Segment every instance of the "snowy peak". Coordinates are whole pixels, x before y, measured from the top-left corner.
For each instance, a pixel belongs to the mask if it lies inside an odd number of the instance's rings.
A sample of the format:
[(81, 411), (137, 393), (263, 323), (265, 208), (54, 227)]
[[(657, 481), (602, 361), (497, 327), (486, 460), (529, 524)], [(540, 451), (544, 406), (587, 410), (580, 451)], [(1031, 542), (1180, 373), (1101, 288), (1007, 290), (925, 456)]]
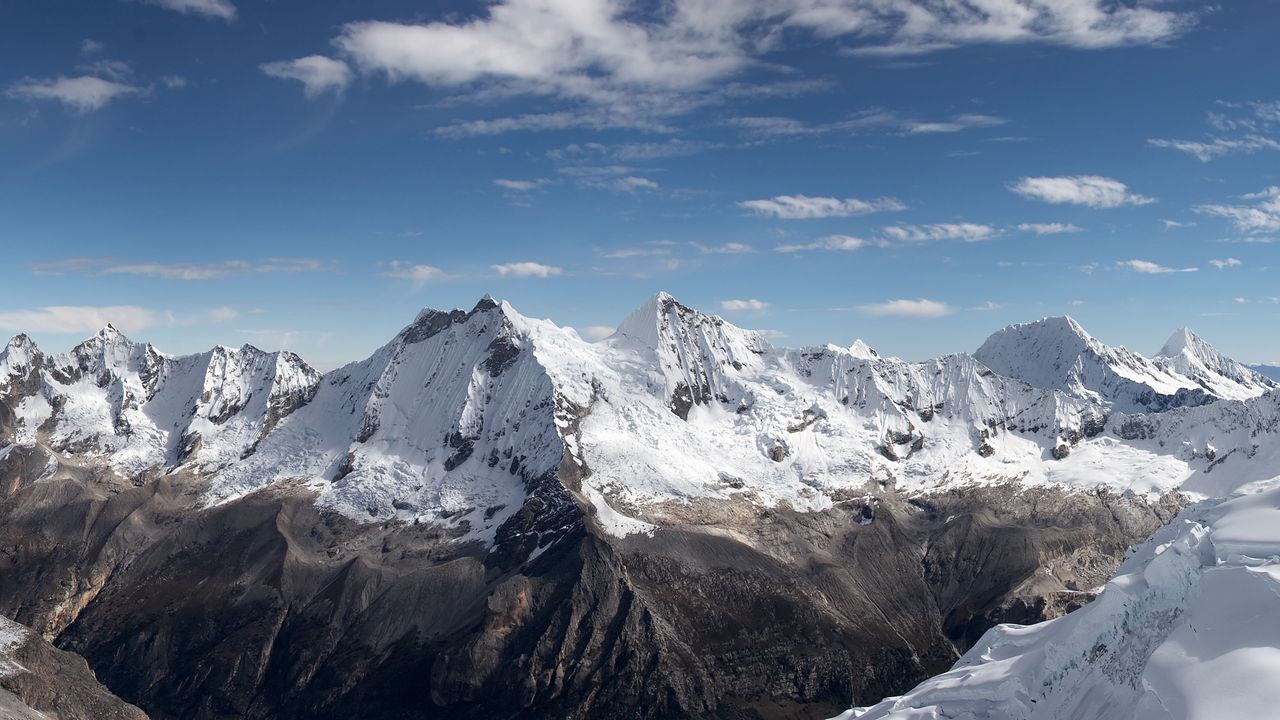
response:
[(1101, 401), (1125, 412), (1159, 411), (1173, 407), (1199, 405), (1219, 397), (1206, 390), (1205, 385), (1181, 374), (1168, 363), (1154, 361), (1121, 347), (1110, 347), (1092, 337), (1075, 321), (1068, 317), (1053, 317), (1031, 323), (1008, 326), (992, 335), (973, 356), (997, 373), (1026, 382), (1036, 387), (1061, 391), (1079, 397)]
[(659, 292), (626, 318), (609, 340), (610, 347), (632, 351), (649, 360), (656, 359), (673, 412), (685, 419), (692, 407), (717, 402), (732, 404), (741, 401), (742, 389), (739, 380), (744, 370), (761, 366), (761, 357), (773, 350), (759, 333), (738, 328), (717, 316), (704, 314), (682, 304), (666, 292)]
[(1245, 399), (1259, 395), (1277, 387), (1273, 380), (1224, 355), (1189, 329), (1181, 328), (1172, 335), (1157, 355), (1157, 361), (1162, 361), (1174, 371), (1190, 379), (1215, 396), (1228, 399)]

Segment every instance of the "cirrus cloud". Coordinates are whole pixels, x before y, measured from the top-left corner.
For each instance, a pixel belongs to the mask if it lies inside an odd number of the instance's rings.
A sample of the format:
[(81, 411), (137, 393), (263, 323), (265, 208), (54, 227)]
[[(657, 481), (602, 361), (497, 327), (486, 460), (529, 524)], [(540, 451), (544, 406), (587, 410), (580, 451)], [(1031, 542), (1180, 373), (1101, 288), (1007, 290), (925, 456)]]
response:
[(770, 199), (747, 200), (738, 202), (738, 206), (751, 211), (757, 215), (768, 216), (787, 220), (844, 217), (890, 211), (900, 211), (906, 209), (905, 205), (896, 199), (887, 197), (865, 200), (855, 198), (813, 197), (802, 195), (781, 195)]

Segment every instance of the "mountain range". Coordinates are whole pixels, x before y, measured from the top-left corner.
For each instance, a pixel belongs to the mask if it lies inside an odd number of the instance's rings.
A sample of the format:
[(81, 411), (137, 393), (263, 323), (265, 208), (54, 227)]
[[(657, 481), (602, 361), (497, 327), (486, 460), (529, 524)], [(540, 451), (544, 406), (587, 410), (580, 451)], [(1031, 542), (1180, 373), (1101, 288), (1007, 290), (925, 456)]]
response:
[[(1119, 627), (1114, 598), (1139, 592), (1127, 578), (1162, 567), (1152, 543), (1201, 534), (1250, 501), (1223, 501), (1276, 475), (1280, 406), (1277, 381), (1224, 355), (1182, 328), (1152, 357), (1103, 344), (1070, 318), (1049, 318), (996, 331), (977, 351), (916, 363), (882, 355), (862, 343), (787, 349), (659, 292), (598, 343), (486, 296), (470, 310), (424, 311), (371, 357), (321, 375), (293, 353), (221, 347), (193, 356), (169, 356), (108, 326), (65, 354), (48, 355), (21, 334), (0, 353), (0, 613), (87, 662), (107, 689), (156, 718), (829, 717), (856, 705), (869, 717), (918, 706), (947, 708), (955, 674), (977, 666), (992, 697), (1013, 677), (1028, 687), (1044, 678), (1008, 669), (1042, 662), (1041, 647), (1052, 644), (1076, 696), (1105, 673), (1077, 668), (1111, 663), (1138, 678), (1177, 624), (1158, 612), (1123, 617), (1153, 628), (1143, 647), (1089, 644), (1072, 625)], [(994, 717), (1033, 717), (1026, 703), (990, 710)], [(1256, 567), (1236, 553), (1226, 556), (1246, 573)], [(1024, 632), (996, 624), (1043, 622)], [(1192, 602), (1165, 598), (1161, 613)], [(1187, 540), (1188, 553), (1206, 559), (1204, 547)]]

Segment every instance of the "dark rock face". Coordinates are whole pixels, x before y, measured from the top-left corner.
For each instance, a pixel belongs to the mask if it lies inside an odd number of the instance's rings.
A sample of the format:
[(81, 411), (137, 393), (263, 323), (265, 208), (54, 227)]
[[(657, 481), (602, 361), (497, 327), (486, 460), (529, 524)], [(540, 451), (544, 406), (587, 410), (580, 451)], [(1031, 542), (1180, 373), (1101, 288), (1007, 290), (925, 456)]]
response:
[[(26, 632), (23, 640), (0, 654), (0, 717), (10, 720), (39, 720), (52, 717), (61, 720), (146, 720), (146, 714), (113, 695), (99, 683), (83, 658), (55, 648), (32, 632)], [(0, 620), (0, 630), (13, 630), (14, 626), (6, 620)]]
[(822, 513), (729, 508), (737, 539), (705, 531), (701, 522), (622, 539), (606, 536), (572, 493), (582, 472), (568, 457), (559, 472), (526, 480), (531, 498), (499, 530), (496, 549), (454, 544), (440, 526), (355, 522), (316, 508), (302, 488), (276, 487), (215, 508), (198, 507), (200, 480), (186, 477), (117, 479), (88, 468), (64, 467), (54, 479), (30, 482), (46, 459), (40, 451), (15, 449), (0, 465), (0, 611), (84, 656), (106, 686), (158, 719), (449, 718), (819, 718), (899, 692), (947, 666), (990, 625), (1005, 620), (1031, 622), (1068, 611), (1110, 574), (1130, 544), (1146, 537), (1178, 509), (1173, 497), (1154, 505), (1110, 495), (999, 487), (958, 491), (908, 502), (893, 493), (849, 499)]

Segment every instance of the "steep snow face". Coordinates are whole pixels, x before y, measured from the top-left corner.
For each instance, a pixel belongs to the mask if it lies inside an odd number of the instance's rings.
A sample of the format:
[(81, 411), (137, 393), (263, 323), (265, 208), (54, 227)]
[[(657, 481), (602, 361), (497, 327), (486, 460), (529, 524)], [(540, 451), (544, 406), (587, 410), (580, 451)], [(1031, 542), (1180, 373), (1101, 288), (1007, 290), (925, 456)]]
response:
[(214, 476), (212, 499), (226, 500), (283, 480), (299, 479), (319, 490), (319, 503), (361, 519), (423, 519), (449, 524), (467, 521), (474, 538), (491, 539), (496, 528), (524, 502), (526, 484), (557, 469), (565, 456), (558, 424), (567, 426), (554, 383), (535, 355), (531, 334), (541, 327), (487, 297), (470, 312), (423, 311), (408, 328), (368, 359), (327, 374), (310, 403), (280, 422), (249, 457)]
[(1180, 373), (1173, 362), (1154, 361), (1123, 348), (1112, 348), (1095, 339), (1070, 317), (1053, 317), (1031, 323), (1009, 326), (994, 333), (973, 356), (997, 373), (1024, 381), (1041, 388), (1057, 390), (1079, 397), (1095, 399), (1123, 412), (1161, 411), (1173, 407), (1205, 404), (1219, 397), (1248, 397), (1237, 389), (1226, 395), (1214, 395), (1207, 386), (1231, 388), (1238, 384), (1227, 378), (1208, 378), (1198, 381)]
[(693, 406), (718, 402), (732, 404), (742, 400), (745, 389), (741, 381), (743, 374), (762, 367), (761, 357), (772, 349), (758, 333), (737, 328), (718, 317), (703, 314), (681, 304), (667, 293), (658, 293), (623, 321), (608, 342), (613, 347), (632, 351), (657, 364), (671, 408), (685, 418)]
[(1190, 379), (1210, 393), (1220, 398), (1233, 399), (1245, 399), (1254, 397), (1276, 388), (1277, 384), (1271, 379), (1222, 354), (1190, 330), (1183, 328), (1176, 331), (1165, 344), (1155, 359), (1157, 363), (1165, 364), (1170, 370)]
[(220, 348), (198, 355), (169, 358), (148, 344), (134, 343), (110, 325), (66, 354), (46, 357), (24, 335), (13, 339), (0, 357), (0, 388), (15, 415), (12, 442), (33, 444), (42, 438), (57, 452), (101, 457), (120, 472), (135, 473), (150, 469), (170, 470), (190, 462), (207, 471), (238, 459), (280, 419), (309, 398), (321, 376), (292, 353), (265, 353), (248, 345), (240, 349)]
[(1244, 486), (1229, 499), (1210, 500), (1189, 508), (1132, 554), (1094, 602), (1064, 617), (1030, 627), (1007, 625), (994, 627), (948, 672), (927, 681), (905, 695), (842, 715), (863, 720), (918, 720), (937, 718), (1151, 720), (1273, 717), (1280, 702), (1280, 580), (1280, 482), (1279, 478)]

